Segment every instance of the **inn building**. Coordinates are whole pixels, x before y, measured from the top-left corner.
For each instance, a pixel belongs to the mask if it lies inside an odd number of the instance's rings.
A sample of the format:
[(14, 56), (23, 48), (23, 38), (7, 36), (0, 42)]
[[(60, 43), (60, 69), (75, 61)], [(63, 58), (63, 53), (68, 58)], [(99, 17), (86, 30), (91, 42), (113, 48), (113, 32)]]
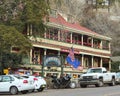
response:
[[(45, 75), (49, 73), (58, 73), (58, 74), (62, 72), (63, 73), (77, 73), (86, 72), (87, 69), (91, 67), (105, 67), (109, 70), (111, 70), (111, 62), (110, 58), (111, 54), (111, 50), (110, 46), (111, 38), (99, 34), (89, 29), (82, 26), (75, 22), (72, 22), (60, 14), (58, 14), (55, 16), (50, 15), (48, 20), (47, 18), (44, 25), (47, 25), (47, 29), (43, 36), (37, 36), (35, 39), (32, 35), (32, 33), (30, 30), (26, 33), (28, 34), (33, 46), (33, 47), (30, 52), (30, 63), (25, 65), (31, 67), (33, 70), (33, 72), (39, 72), (44, 74)], [(79, 60), (81, 63), (80, 65), (82, 69), (74, 69), (67, 63), (66, 58), (68, 56), (69, 52), (69, 50), (72, 46), (74, 49), (75, 58)], [(49, 61), (50, 59), (52, 63), (45, 61), (47, 58), (45, 59), (46, 56), (51, 57), (48, 59)], [(51, 64), (46, 65), (45, 62), (49, 63)], [(54, 62), (52, 62), (52, 61), (56, 61)], [(57, 62), (56, 63), (56, 64), (53, 63)]]

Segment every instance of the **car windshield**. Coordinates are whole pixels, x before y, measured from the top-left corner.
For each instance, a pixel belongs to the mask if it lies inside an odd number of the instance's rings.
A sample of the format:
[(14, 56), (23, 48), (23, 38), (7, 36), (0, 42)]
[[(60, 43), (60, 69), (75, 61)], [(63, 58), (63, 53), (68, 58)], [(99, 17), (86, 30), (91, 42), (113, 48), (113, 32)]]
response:
[(87, 73), (102, 73), (102, 70), (100, 69), (88, 69)]

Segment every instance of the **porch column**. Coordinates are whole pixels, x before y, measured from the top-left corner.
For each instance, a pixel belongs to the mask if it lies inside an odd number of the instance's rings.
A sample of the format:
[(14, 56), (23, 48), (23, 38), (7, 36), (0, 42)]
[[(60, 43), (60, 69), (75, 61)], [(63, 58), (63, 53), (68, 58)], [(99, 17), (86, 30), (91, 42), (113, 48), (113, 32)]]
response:
[(103, 61), (102, 56), (100, 62), (100, 67), (104, 66), (103, 65)]
[(109, 41), (109, 52), (111, 49), (111, 43)]
[(71, 31), (70, 40), (72, 44), (72, 33)]
[(34, 63), (32, 61), (32, 55), (33, 49), (30, 49), (30, 64)]
[(93, 61), (94, 57), (93, 55), (91, 59), (92, 66), (90, 67), (94, 67), (94, 59)]
[(109, 72), (111, 69), (111, 60), (109, 58)]
[(47, 50), (48, 49), (44, 49), (44, 56), (46, 56)]
[(60, 51), (58, 51), (58, 56), (60, 56)]
[(83, 46), (83, 33), (81, 39), (81, 43)]
[(60, 32), (62, 31), (58, 30), (58, 41), (60, 41)]
[(41, 72), (43, 77), (44, 77), (44, 58), (46, 57), (47, 49), (44, 49), (44, 54), (43, 59), (42, 68)]
[(93, 49), (93, 37), (91, 41), (92, 46), (91, 46)]
[(104, 49), (102, 48), (103, 42), (103, 41), (101, 41), (100, 45), (100, 49)]
[(82, 54), (81, 65), (82, 66), (84, 67), (84, 54)]

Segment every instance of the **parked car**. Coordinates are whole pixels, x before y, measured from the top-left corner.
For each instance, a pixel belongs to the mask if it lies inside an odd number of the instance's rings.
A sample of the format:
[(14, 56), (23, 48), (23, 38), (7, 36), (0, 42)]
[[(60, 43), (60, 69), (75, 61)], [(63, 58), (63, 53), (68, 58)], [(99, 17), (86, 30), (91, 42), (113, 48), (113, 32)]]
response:
[(12, 94), (18, 94), (16, 93), (20, 92), (24, 94), (28, 92), (28, 90), (31, 90), (33, 88), (29, 87), (34, 84), (31, 80), (29, 83), (28, 79), (25, 78), (18, 75), (0, 75), (0, 92), (8, 92)]
[(45, 79), (43, 77), (39, 76), (33, 76), (29, 75), (31, 76), (27, 75), (22, 75), (22, 77), (27, 78), (31, 80), (31, 79), (34, 80), (34, 86), (33, 91), (36, 90), (40, 92), (41, 92), (45, 89), (47, 84), (46, 83)]
[(40, 76), (36, 76), (35, 82), (36, 80), (35, 85), (35, 89), (39, 91), (40, 92), (41, 92), (45, 89), (47, 84), (44, 78)]
[(117, 73), (116, 74), (116, 84), (120, 84), (120, 72), (119, 72)]
[(105, 84), (109, 84), (110, 86), (114, 86), (116, 82), (116, 73), (108, 72), (107, 73), (107, 69), (103, 67), (98, 67), (94, 68), (89, 68), (87, 72), (87, 73), (81, 75), (80, 78), (80, 86), (83, 88), (87, 87), (87, 85), (95, 85), (96, 87), (100, 87), (104, 85)]

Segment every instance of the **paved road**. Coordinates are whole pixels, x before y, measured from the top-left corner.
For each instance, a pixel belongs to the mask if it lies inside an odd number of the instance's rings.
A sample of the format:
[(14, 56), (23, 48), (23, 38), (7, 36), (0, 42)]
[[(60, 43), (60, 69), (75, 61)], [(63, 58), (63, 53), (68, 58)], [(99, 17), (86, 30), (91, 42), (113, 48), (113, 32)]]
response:
[[(24, 94), (12, 95), (11, 96), (116, 96), (120, 96), (120, 85), (116, 85), (118, 86), (112, 86), (98, 87), (91, 86), (87, 88), (82, 88), (68, 89), (47, 89), (42, 92), (37, 92)], [(4, 94), (0, 94), (3, 96), (3, 95), (8, 96), (9, 96), (11, 95), (7, 94), (6, 95)]]

